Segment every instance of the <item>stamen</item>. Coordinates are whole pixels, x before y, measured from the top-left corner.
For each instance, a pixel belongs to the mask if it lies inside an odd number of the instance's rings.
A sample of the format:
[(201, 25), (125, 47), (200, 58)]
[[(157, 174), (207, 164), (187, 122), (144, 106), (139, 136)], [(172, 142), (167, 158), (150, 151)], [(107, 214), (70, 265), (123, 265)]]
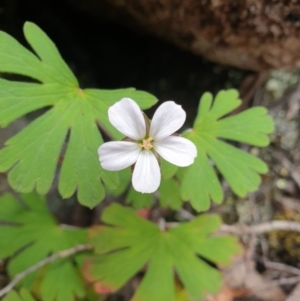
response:
[(153, 138), (152, 137), (148, 137), (150, 138), (143, 140), (143, 142), (138, 145), (146, 150), (151, 150), (153, 147), (151, 143), (152, 140), (153, 142)]

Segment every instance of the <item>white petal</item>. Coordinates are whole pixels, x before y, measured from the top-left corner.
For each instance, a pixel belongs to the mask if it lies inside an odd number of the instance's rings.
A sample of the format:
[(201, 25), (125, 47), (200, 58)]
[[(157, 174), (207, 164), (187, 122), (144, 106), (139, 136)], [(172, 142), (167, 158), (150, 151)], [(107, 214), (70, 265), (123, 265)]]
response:
[(144, 193), (151, 193), (157, 190), (160, 184), (161, 175), (160, 172), (160, 168), (158, 162), (156, 158), (152, 152), (147, 150), (141, 152), (134, 168), (132, 179), (132, 184), (135, 190)]
[(176, 132), (180, 128), (181, 128), (184, 123), (186, 118), (186, 114), (180, 105), (174, 104), (176, 103), (172, 101), (168, 101), (161, 104), (154, 114), (151, 124), (150, 129), (149, 135), (155, 139), (153, 140), (159, 140), (164, 138)]
[(137, 104), (132, 99), (128, 98), (124, 98), (109, 108), (108, 113), (109, 119), (113, 126), (126, 136), (131, 138), (135, 140), (139, 140), (143, 139), (146, 135), (146, 126), (144, 118), (141, 110)]
[(108, 142), (101, 145), (98, 149), (99, 158), (102, 168), (112, 171), (121, 170), (134, 164), (137, 160), (142, 150), (137, 143), (124, 141), (111, 141), (113, 142)]
[(176, 136), (170, 136), (158, 141), (153, 142), (153, 147), (162, 158), (177, 166), (183, 167), (193, 164), (194, 160), (197, 155), (197, 150), (194, 144), (189, 140), (185, 138)]

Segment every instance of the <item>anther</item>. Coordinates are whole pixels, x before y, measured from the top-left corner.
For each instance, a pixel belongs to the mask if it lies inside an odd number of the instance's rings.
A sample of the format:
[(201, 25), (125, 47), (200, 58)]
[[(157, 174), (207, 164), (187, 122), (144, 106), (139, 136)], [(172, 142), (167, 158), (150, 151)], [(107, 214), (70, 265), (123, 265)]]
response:
[(141, 147), (145, 149), (146, 150), (151, 150), (153, 147), (151, 143), (152, 140), (153, 142), (153, 138), (152, 137), (148, 137), (150, 138), (143, 140), (143, 142), (139, 144), (140, 146)]

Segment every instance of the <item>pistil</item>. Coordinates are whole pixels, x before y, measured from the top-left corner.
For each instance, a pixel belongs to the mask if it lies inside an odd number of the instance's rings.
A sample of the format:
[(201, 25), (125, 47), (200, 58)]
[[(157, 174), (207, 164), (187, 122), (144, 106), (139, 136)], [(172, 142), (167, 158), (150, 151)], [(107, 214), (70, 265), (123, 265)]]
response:
[(148, 137), (150, 138), (143, 140), (143, 142), (138, 145), (146, 150), (151, 150), (153, 147), (151, 143), (152, 140), (153, 142), (153, 138), (152, 137)]

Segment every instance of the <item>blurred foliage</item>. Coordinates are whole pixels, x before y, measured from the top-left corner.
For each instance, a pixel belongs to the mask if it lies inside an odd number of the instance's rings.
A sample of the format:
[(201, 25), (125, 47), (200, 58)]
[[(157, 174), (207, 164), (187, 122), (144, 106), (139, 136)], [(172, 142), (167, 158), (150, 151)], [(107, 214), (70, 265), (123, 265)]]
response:
[[(87, 233), (86, 229), (68, 227), (64, 227), (58, 224), (47, 208), (45, 198), (31, 193), (32, 194), (23, 195), (21, 201), (9, 194), (0, 197), (0, 259), (9, 259), (7, 266), (8, 273), (11, 278), (42, 260), (51, 254), (74, 247), (78, 245), (87, 243)], [(85, 290), (84, 283), (80, 275), (79, 270), (82, 258), (80, 253), (71, 258), (59, 259), (47, 265), (47, 266), (26, 276), (20, 283), (24, 287), (28, 289), (35, 289), (42, 298), (43, 301), (72, 301), (76, 296), (81, 297), (85, 295)]]

